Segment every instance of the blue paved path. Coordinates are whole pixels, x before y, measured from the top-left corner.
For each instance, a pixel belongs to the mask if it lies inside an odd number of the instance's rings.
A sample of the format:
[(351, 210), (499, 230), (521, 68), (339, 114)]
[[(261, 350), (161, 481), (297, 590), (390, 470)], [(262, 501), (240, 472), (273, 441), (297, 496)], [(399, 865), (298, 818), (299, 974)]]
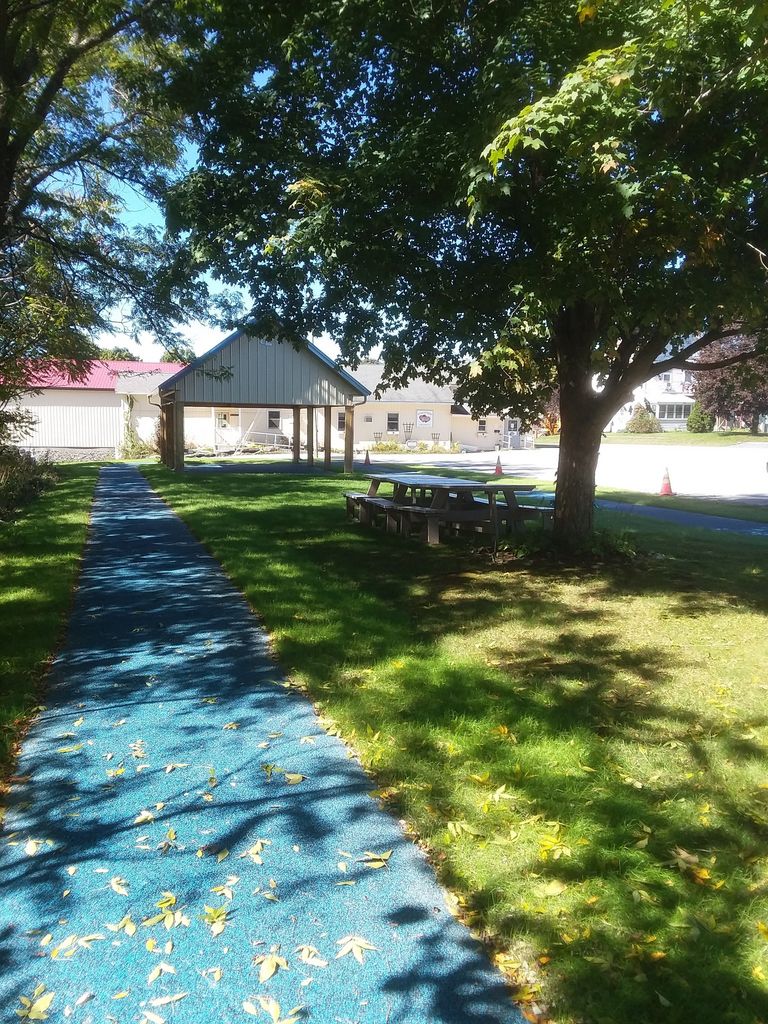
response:
[(734, 533), (750, 536), (768, 537), (768, 523), (762, 523), (729, 517), (664, 508), (657, 506), (646, 506), (603, 499), (598, 499), (596, 503), (599, 508), (609, 511), (624, 512), (656, 519), (684, 527), (703, 528), (721, 532)]
[[(283, 686), (258, 623), (220, 569), (133, 468), (103, 469), (93, 511), (93, 524), (66, 645), (54, 666), (47, 706), (24, 743), (0, 852), (0, 1015), (14, 1021), (20, 995), (33, 1000), (36, 986), (50, 1020), (81, 1022), (209, 1022), (291, 1020), (294, 1006), (306, 1007), (301, 1017), (322, 1024), (452, 1024), (520, 1021), (501, 980), (468, 932), (451, 917), (427, 862), (368, 794), (370, 782), (339, 740), (323, 733), (307, 700)], [(386, 868), (366, 868), (366, 851), (381, 854), (392, 851)]]

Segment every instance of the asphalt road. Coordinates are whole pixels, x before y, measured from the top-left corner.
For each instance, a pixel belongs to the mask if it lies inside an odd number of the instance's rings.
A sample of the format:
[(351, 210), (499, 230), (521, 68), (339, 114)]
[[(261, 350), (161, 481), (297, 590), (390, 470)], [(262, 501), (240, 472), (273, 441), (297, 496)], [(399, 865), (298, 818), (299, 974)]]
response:
[[(768, 442), (754, 442), (724, 447), (701, 447), (607, 444), (602, 446), (597, 467), (597, 485), (652, 494), (659, 492), (664, 472), (668, 468), (673, 490), (682, 495), (722, 498), (748, 503), (768, 505)], [(504, 472), (523, 477), (554, 479), (559, 454), (558, 449), (553, 447), (530, 450), (504, 450), (500, 455)], [(460, 455), (435, 456), (391, 455), (371, 456), (372, 462), (395, 464), (399, 462), (450, 466), (458, 470), (493, 471), (498, 452), (483, 452)]]

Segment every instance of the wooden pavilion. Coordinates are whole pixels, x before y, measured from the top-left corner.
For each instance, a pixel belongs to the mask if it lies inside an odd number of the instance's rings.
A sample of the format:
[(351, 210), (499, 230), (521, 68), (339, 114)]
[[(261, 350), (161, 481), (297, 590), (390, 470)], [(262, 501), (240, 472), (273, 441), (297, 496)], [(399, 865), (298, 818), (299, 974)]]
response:
[(160, 426), (160, 450), (162, 463), (175, 470), (184, 470), (184, 407), (289, 408), (293, 410), (292, 458), (295, 463), (301, 461), (301, 424), (304, 411), (306, 430), (306, 462), (314, 464), (314, 418), (316, 409), (324, 409), (324, 465), (331, 466), (331, 417), (333, 407), (344, 409), (344, 470), (349, 473), (352, 469), (354, 435), (354, 405), (364, 403), (370, 392), (311, 343), (298, 350), (289, 344), (267, 341), (253, 337), (243, 330), (238, 330), (163, 383), (159, 389), (161, 405)]

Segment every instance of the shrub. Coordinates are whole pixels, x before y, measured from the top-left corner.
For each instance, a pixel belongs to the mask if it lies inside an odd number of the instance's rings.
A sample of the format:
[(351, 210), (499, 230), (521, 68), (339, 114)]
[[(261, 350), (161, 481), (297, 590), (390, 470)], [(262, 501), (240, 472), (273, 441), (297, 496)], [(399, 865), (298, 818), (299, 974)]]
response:
[(52, 464), (46, 459), (36, 461), (30, 454), (10, 445), (0, 445), (0, 518), (5, 519), (14, 511), (54, 485), (58, 477)]
[(692, 407), (687, 422), (687, 430), (696, 433), (705, 433), (710, 432), (714, 429), (715, 421), (715, 417), (712, 413), (705, 411), (697, 400)]
[(625, 428), (627, 432), (638, 434), (649, 434), (662, 432), (662, 427), (658, 418), (643, 405), (637, 404), (634, 409), (633, 413)]

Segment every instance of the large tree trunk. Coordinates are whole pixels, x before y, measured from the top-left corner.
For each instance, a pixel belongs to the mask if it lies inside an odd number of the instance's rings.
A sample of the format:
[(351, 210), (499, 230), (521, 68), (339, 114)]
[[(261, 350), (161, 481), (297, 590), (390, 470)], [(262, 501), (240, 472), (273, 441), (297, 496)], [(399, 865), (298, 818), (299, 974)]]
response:
[(586, 403), (573, 402), (568, 412), (561, 411), (561, 434), (557, 476), (554, 532), (558, 541), (568, 547), (576, 547), (588, 540), (593, 530), (595, 481), (595, 474), (604, 423), (593, 421), (594, 409), (589, 409)]
[(758, 435), (759, 431), (760, 417), (760, 413), (753, 413), (750, 420), (750, 433), (753, 435)]
[(558, 363), (558, 377), (560, 396), (561, 434), (557, 477), (554, 528), (555, 539), (565, 547), (576, 548), (588, 540), (593, 530), (595, 475), (602, 432), (613, 411), (621, 404), (622, 396), (596, 392), (594, 388), (592, 358), (594, 341), (598, 330), (596, 310), (588, 302), (578, 302), (561, 310), (553, 325), (553, 341)]

